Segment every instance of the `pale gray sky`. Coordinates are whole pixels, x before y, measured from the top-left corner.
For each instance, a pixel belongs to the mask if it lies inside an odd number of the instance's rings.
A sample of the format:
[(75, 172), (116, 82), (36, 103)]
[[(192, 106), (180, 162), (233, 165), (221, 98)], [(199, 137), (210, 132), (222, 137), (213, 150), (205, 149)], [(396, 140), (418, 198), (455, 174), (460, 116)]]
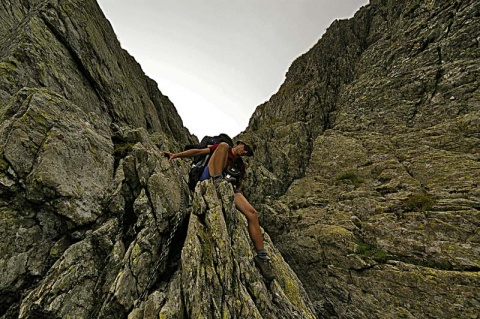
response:
[(247, 127), (249, 119), (257, 106), (266, 101), (275, 93), (283, 82), (288, 68), (297, 57), (306, 52), (319, 40), (327, 28), (335, 19), (351, 18), (359, 8), (367, 4), (367, 0), (124, 0), (97, 0), (112, 25), (122, 45), (140, 64), (144, 72), (158, 83), (159, 89), (174, 103), (186, 127), (200, 139), (205, 135), (214, 135), (224, 132), (234, 137)]

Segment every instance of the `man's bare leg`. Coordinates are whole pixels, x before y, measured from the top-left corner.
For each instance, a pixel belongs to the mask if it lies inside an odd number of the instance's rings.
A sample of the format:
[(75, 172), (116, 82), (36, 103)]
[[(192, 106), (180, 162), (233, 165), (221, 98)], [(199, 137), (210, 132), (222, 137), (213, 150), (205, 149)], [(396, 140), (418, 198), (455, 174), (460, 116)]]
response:
[(237, 209), (245, 215), (248, 223), (248, 232), (256, 250), (258, 251), (264, 249), (264, 245), (262, 233), (260, 227), (257, 211), (255, 209), (241, 193), (235, 193), (234, 200)]
[(209, 161), (208, 166), (209, 172), (211, 177), (213, 177), (217, 175), (222, 173), (227, 164), (229, 148), (229, 144), (222, 142), (217, 147), (213, 153)]
[(263, 276), (268, 282), (272, 281), (276, 277), (273, 271), (272, 265), (264, 247), (263, 237), (261, 231), (258, 218), (258, 213), (254, 208), (248, 201), (241, 193), (235, 193), (234, 201), (237, 209), (241, 211), (247, 218), (249, 235), (252, 241), (257, 252), (257, 256), (254, 257), (255, 263), (261, 271)]

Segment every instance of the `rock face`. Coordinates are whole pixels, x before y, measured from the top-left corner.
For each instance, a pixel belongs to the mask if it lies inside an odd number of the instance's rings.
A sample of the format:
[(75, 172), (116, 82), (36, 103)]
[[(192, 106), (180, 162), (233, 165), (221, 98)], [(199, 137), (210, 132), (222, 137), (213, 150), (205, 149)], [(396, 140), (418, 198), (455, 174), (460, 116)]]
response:
[(274, 260), (277, 280), (267, 286), (253, 262), (253, 254), (243, 215), (233, 209), (233, 189), (222, 189), (220, 199), (212, 185), (202, 185), (194, 196), (189, 192), (183, 179), (188, 169), (187, 162), (169, 163), (159, 150), (179, 151), (182, 146), (197, 141), (184, 127), (172, 103), (159, 91), (155, 82), (145, 76), (140, 67), (128, 53), (121, 49), (112, 29), (95, 1), (38, 0), (34, 1), (3, 1), (0, 5), (0, 216), (0, 318), (315, 318), (313, 306), (299, 280), (265, 234), (265, 238)]
[(267, 285), (253, 263), (252, 249), (248, 233), (246, 220), (242, 214), (236, 210), (233, 201), (233, 189), (229, 184), (223, 184), (216, 190), (213, 183), (206, 181), (197, 186), (193, 208), (194, 214), (190, 216), (187, 235), (181, 255), (181, 271), (171, 282), (167, 302), (160, 312), (160, 317), (175, 318), (316, 318), (307, 296), (297, 277), (283, 259), (266, 234), (264, 234), (266, 248), (269, 252), (277, 279)]
[(250, 162), (249, 195), (262, 214), (261, 221), (274, 242), (303, 282), (320, 318), (478, 318), (480, 306), (480, 187), (480, 68), (480, 3), (476, 1), (372, 1), (350, 20), (335, 21), (317, 44), (293, 63), (281, 88), (269, 101), (257, 108), (242, 139), (251, 140), (256, 147), (255, 161)]
[(183, 180), (189, 166), (186, 161), (167, 162), (160, 149), (177, 151), (196, 140), (183, 125), (173, 105), (128, 53), (121, 49), (111, 27), (94, 0), (54, 0), (4, 1), (0, 4), (0, 292), (0, 318), (479, 318), (480, 302), (480, 105), (479, 84), (480, 2), (473, 0), (403, 1), (373, 0), (350, 20), (334, 22), (319, 42), (309, 51), (294, 61), (280, 90), (256, 110), (241, 138), (249, 140), (256, 147), (255, 158), (250, 158), (245, 193), (258, 209), (277, 279), (267, 285), (253, 263), (253, 251), (243, 215), (234, 209), (232, 188), (202, 182), (191, 195)]

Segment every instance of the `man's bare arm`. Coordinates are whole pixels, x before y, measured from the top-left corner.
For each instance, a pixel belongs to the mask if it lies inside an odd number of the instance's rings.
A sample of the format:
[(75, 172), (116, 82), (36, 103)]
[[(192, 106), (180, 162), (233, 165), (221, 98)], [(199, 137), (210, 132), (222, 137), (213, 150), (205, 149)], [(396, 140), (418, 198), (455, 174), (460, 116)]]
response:
[(173, 153), (165, 151), (164, 154), (171, 160), (177, 158), (192, 157), (200, 155), (209, 155), (210, 153), (210, 149), (208, 148), (203, 148), (201, 149), (191, 149), (181, 152), (177, 153)]

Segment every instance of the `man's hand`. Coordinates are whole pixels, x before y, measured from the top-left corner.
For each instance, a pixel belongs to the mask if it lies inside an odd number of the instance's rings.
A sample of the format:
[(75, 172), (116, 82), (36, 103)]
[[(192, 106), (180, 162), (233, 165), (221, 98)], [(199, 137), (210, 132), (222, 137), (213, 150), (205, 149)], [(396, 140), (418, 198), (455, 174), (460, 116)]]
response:
[(175, 154), (167, 151), (163, 152), (165, 157), (167, 157), (170, 161), (174, 159), (175, 158), (176, 158)]

